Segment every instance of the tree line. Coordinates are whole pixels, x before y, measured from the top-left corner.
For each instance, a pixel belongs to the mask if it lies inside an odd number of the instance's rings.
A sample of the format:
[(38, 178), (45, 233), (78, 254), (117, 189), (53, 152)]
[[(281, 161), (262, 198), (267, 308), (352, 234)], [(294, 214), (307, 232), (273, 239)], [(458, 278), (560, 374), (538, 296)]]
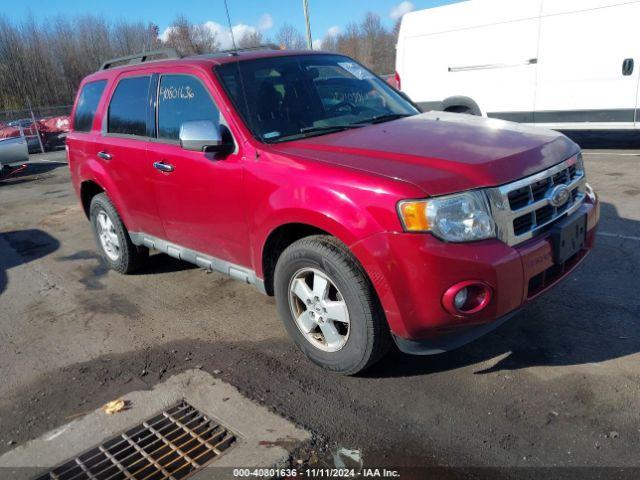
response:
[[(0, 110), (24, 109), (28, 101), (34, 106), (68, 105), (72, 103), (78, 86), (83, 77), (97, 70), (106, 59), (167, 47), (175, 48), (182, 56), (220, 51), (221, 47), (219, 33), (205, 25), (194, 23), (179, 15), (164, 35), (160, 35), (158, 26), (152, 23), (120, 21), (110, 21), (98, 16), (87, 15), (70, 18), (60, 17), (42, 23), (31, 17), (20, 23), (11, 23), (5, 16), (0, 16)], [(341, 32), (324, 38), (321, 49), (345, 54), (355, 58), (378, 74), (393, 73), (398, 23), (391, 31), (385, 27), (377, 14), (367, 13), (361, 23), (352, 22)], [(291, 24), (284, 24), (272, 38), (265, 37), (260, 31), (251, 30), (235, 40), (239, 49), (271, 43), (286, 49), (306, 49), (305, 36)]]

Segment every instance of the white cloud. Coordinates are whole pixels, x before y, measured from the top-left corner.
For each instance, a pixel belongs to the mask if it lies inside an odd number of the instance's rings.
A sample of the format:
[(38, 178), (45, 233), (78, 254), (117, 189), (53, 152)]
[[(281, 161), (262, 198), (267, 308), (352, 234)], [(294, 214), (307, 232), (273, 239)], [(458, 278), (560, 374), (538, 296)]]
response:
[[(229, 49), (233, 47), (231, 35), (228, 27), (226, 27), (216, 22), (208, 21), (202, 25), (216, 35), (216, 38), (219, 43), (222, 50)], [(254, 33), (257, 31), (255, 27), (244, 24), (237, 24), (232, 27), (235, 40), (237, 44), (245, 35)]]
[(338, 25), (330, 27), (327, 31), (327, 36), (332, 37), (338, 36), (341, 32), (341, 29)]
[(267, 13), (265, 13), (260, 17), (257, 28), (261, 31), (267, 30), (273, 27), (273, 19), (271, 14)]
[(312, 43), (312, 49), (315, 50), (321, 50), (322, 48), (322, 43), (323, 43), (322, 39), (314, 39)]
[(408, 1), (403, 1), (394, 7), (390, 11), (389, 15), (391, 19), (396, 20), (400, 19), (403, 15), (414, 10), (414, 6), (412, 2)]

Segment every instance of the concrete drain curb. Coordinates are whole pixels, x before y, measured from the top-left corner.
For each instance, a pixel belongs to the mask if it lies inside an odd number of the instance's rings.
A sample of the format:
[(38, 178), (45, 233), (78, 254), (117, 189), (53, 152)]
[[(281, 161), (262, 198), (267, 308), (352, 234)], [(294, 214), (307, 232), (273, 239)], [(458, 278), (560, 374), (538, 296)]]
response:
[(134, 391), (123, 397), (131, 403), (131, 409), (109, 416), (99, 409), (0, 456), (0, 472), (8, 473), (10, 478), (31, 478), (45, 470), (75, 457), (89, 448), (138, 424), (157, 413), (183, 400), (233, 432), (237, 439), (237, 444), (214, 461), (211, 465), (196, 473), (193, 478), (208, 478), (212, 473), (232, 475), (231, 467), (252, 467), (265, 468), (275, 466), (286, 460), (290, 452), (311, 438), (310, 433), (297, 427), (288, 421), (244, 397), (232, 386), (223, 382), (200, 370), (191, 370), (172, 377), (148, 391)]

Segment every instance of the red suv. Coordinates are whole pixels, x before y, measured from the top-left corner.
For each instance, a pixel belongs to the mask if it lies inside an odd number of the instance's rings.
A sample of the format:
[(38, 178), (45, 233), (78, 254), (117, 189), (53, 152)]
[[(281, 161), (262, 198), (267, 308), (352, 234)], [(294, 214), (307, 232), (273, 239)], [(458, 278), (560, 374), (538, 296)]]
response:
[(579, 147), (560, 133), (497, 120), (443, 112), (420, 113), (409, 99), (350, 58), (333, 53), (260, 50), (167, 59), (173, 53), (161, 52), (111, 61), (81, 82), (67, 142), (72, 181), (93, 227), (100, 252), (109, 266), (122, 274), (140, 267), (151, 248), (208, 269), (222, 272), (276, 297), (278, 310), (294, 342), (312, 361), (331, 370), (353, 375), (382, 357), (392, 338), (402, 351), (415, 354), (434, 354), (455, 348), (494, 328), (574, 269), (592, 248), (599, 215), (598, 200), (586, 181)]

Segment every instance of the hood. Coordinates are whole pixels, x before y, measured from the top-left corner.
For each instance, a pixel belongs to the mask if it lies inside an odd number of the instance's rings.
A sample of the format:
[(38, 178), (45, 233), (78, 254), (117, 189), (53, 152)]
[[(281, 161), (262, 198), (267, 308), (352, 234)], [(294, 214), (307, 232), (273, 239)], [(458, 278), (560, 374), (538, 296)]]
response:
[(412, 183), (429, 195), (442, 195), (476, 188), (501, 185), (538, 172), (564, 160), (579, 150), (577, 145), (560, 133), (536, 127), (530, 127), (506, 121), (445, 112), (429, 112), (418, 115), (380, 124), (273, 145), (274, 152), (298, 156), (308, 160), (325, 162)]

